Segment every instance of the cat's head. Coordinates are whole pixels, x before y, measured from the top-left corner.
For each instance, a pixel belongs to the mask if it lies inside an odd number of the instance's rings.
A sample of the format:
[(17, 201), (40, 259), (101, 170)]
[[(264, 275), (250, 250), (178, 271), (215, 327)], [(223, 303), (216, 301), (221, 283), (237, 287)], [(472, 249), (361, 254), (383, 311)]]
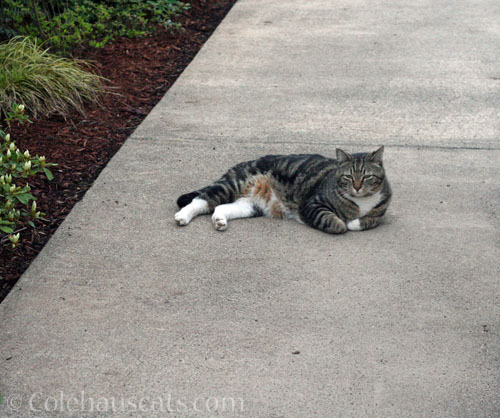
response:
[(340, 149), (336, 149), (336, 155), (339, 166), (336, 173), (336, 178), (339, 189), (345, 194), (355, 197), (361, 197), (373, 195), (382, 189), (385, 176), (382, 159), (384, 147), (382, 146), (374, 152), (368, 153), (364, 153), (350, 154)]

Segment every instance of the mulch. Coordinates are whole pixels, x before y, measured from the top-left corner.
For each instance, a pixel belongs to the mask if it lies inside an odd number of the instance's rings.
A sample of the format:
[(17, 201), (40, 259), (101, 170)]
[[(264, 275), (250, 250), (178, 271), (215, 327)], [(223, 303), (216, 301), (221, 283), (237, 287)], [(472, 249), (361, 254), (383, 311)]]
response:
[(55, 178), (51, 182), (40, 176), (30, 181), (39, 209), (45, 213), (44, 220), (39, 222), (36, 230), (26, 229), (21, 232), (21, 243), (15, 250), (7, 246), (0, 247), (0, 301), (5, 297), (72, 208), (83, 196), (100, 172), (126, 139), (148, 114), (190, 62), (232, 6), (236, 0), (199, 0), (190, 2), (192, 6), (187, 13), (177, 18), (184, 30), (176, 31), (161, 29), (153, 36), (139, 39), (121, 38), (101, 49), (89, 49), (77, 53), (76, 57), (92, 61), (97, 73), (105, 77), (108, 93), (101, 99), (101, 105), (87, 106), (85, 116), (75, 113), (65, 120), (57, 116), (36, 120), (31, 124), (11, 127), (11, 136), (21, 150), (29, 150), (32, 155), (45, 155), (48, 162), (58, 163), (57, 167), (51, 168)]

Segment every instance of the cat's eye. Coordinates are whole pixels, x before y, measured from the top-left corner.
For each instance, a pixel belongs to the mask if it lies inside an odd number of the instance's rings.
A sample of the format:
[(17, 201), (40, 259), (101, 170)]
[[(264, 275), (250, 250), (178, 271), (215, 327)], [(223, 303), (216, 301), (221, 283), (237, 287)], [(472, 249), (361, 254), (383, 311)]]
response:
[(352, 182), (353, 178), (351, 175), (342, 175), (342, 178), (345, 180), (351, 180)]

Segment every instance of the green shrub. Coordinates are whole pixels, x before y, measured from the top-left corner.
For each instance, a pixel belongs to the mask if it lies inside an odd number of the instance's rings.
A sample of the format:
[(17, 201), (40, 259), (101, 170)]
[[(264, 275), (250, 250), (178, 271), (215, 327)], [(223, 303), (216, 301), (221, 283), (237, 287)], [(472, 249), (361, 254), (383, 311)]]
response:
[(0, 9), (0, 26), (4, 28), (3, 32), (9, 36), (15, 33), (32, 36), (43, 40), (59, 51), (67, 53), (72, 51), (75, 46), (82, 45), (101, 47), (114, 38), (122, 36), (133, 37), (146, 35), (154, 32), (158, 24), (171, 28), (180, 28), (179, 24), (172, 21), (175, 16), (189, 9), (189, 4), (176, 0), (73, 0), (69, 1), (57, 0), (46, 0), (42, 1), (28, 0), (2, 0), (6, 3)]
[[(48, 167), (56, 164), (47, 163), (44, 156), (31, 156), (28, 150), (23, 152), (18, 149), (8, 133), (0, 128), (0, 244), (10, 243), (14, 247), (18, 245), (20, 236), (20, 230), (24, 229), (25, 225), (35, 227), (34, 221), (45, 215), (37, 210), (36, 199), (31, 193), (31, 187), (26, 180), (42, 171), (50, 181), (53, 177)], [(29, 120), (24, 114), (24, 106), (15, 104), (7, 116), (7, 122), (17, 121), (21, 123)]]
[(13, 103), (22, 103), (32, 111), (34, 115), (40, 114), (45, 115), (57, 113), (65, 117), (71, 109), (75, 109), (83, 113), (84, 102), (97, 102), (102, 86), (100, 77), (82, 69), (89, 65), (82, 61), (66, 59), (55, 56), (42, 49), (38, 43), (27, 38), (15, 38), (10, 41), (0, 45), (0, 96), (0, 117), (5, 117), (10, 110)]

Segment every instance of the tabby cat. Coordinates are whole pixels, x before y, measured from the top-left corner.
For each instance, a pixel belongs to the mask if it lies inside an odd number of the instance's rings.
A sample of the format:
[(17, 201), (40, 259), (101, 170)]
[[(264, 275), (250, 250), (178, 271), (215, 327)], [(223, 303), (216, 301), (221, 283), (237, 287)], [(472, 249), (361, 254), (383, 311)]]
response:
[(391, 191), (382, 162), (383, 146), (374, 152), (350, 154), (340, 149), (336, 149), (336, 160), (315, 154), (289, 155), (267, 155), (256, 160), (240, 163), (232, 168), (216, 182), (202, 189), (180, 196), (176, 202), (181, 210), (174, 215), (178, 225), (186, 225), (196, 216), (213, 212), (212, 220), (216, 230), (225, 231), (229, 220), (263, 215), (276, 218), (291, 218), (327, 233), (340, 234), (348, 231), (360, 231), (376, 227), (387, 210), (391, 197)]

